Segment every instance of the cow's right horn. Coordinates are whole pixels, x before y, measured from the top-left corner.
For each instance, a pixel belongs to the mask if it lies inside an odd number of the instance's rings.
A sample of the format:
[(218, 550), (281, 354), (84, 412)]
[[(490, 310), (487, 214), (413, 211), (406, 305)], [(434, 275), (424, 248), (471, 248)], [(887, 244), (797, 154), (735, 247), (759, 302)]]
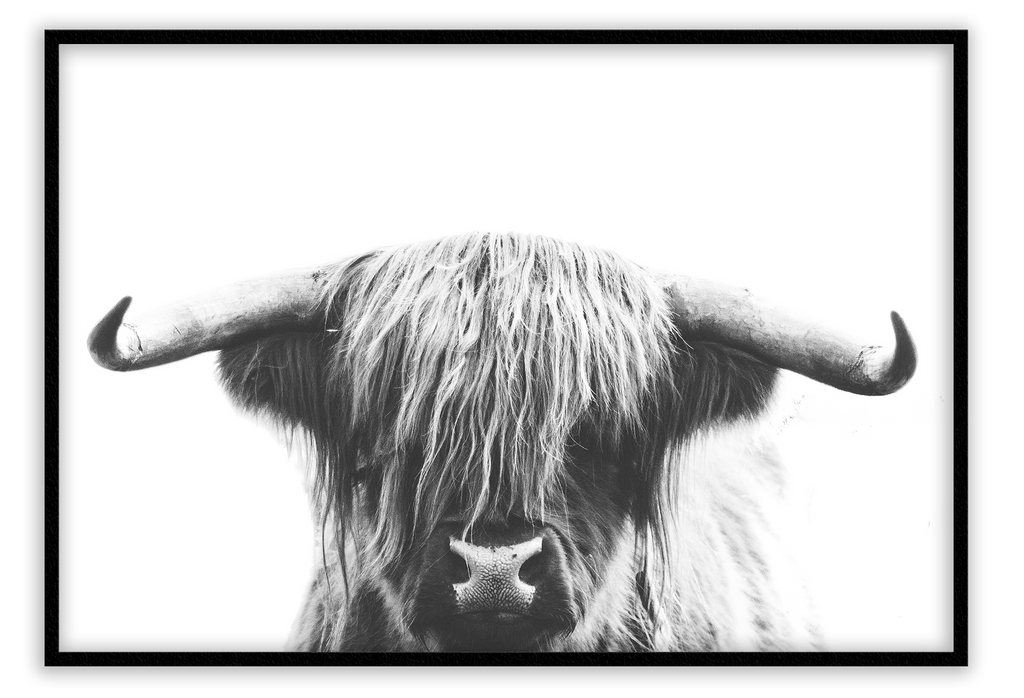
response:
[(324, 320), (316, 312), (322, 290), (330, 277), (330, 271), (319, 267), (240, 283), (147, 313), (129, 322), (122, 321), (132, 299), (126, 296), (99, 322), (89, 335), (88, 344), (91, 355), (98, 364), (110, 370), (121, 371), (139, 370), (183, 359), (204, 352), (222, 349), (265, 334), (316, 329)]

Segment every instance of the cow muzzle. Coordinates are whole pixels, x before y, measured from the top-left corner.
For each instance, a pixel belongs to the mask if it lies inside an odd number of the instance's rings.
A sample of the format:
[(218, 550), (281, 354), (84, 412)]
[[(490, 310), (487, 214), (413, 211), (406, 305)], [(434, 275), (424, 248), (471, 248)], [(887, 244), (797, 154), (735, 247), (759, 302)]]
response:
[(475, 527), (469, 536), (462, 535), (462, 526), (453, 524), (446, 529), (435, 532), (424, 556), (415, 614), (421, 634), (431, 637), (439, 649), (450, 650), (499, 651), (543, 649), (553, 638), (571, 631), (577, 621), (572, 592), (573, 586), (564, 544), (550, 527), (528, 525), (489, 527)]
[(499, 546), (480, 546), (452, 537), (449, 544), (451, 550), (466, 561), (470, 575), (467, 581), (453, 584), (457, 608), (460, 613), (473, 613), (495, 611), (497, 620), (512, 620), (516, 614), (524, 614), (528, 612), (535, 596), (536, 586), (524, 582), (519, 576), (523, 563), (542, 553), (543, 541), (540, 536), (515, 545)]

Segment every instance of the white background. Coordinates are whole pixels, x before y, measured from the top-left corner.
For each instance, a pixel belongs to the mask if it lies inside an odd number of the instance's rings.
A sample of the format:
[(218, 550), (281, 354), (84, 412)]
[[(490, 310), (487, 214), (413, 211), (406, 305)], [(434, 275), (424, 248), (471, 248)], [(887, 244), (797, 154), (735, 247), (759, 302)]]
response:
[(775, 427), (797, 474), (791, 506), (808, 507), (804, 551), (829, 648), (839, 650), (948, 650), (952, 648), (951, 477), (951, 49), (947, 47), (256, 47), (83, 47), (61, 49), (61, 645), (64, 650), (280, 650), (298, 606), (315, 552), (298, 466), (287, 467), (285, 451), (266, 431), (235, 414), (213, 379), (213, 356), (127, 376), (93, 366), (82, 341), (120, 295), (134, 294), (138, 311), (238, 279), (337, 259), (375, 246), (475, 230), (554, 234), (615, 249), (642, 263), (728, 281), (872, 344), (890, 342), (889, 309), (902, 311), (920, 347), (920, 370), (905, 392), (883, 400), (846, 395), (787, 374), (779, 403), (785, 424)]

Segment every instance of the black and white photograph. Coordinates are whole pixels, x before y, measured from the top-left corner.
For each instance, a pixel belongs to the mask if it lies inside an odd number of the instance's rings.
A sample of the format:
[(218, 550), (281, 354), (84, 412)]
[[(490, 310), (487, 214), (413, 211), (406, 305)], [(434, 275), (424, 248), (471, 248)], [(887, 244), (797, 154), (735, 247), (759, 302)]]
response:
[(407, 664), (407, 653), (443, 653), (436, 663), (560, 663), (541, 654), (584, 653), (598, 663), (701, 663), (706, 652), (735, 664), (798, 663), (882, 663), (901, 653), (920, 653), (917, 664), (954, 662), (954, 45), (948, 40), (818, 41), (701, 40), (695, 33), (545, 42), (529, 32), (467, 41), (458, 34), (367, 33), (354, 42), (306, 34), (306, 41), (202, 40), (185, 33), (130, 41), (65, 41), (59, 46), (59, 270), (58, 433), (59, 515), (57, 653), (47, 659), (153, 653), (137, 663), (191, 663), (199, 653), (215, 653), (218, 664), (260, 664), (254, 653), (283, 653), (280, 663)]

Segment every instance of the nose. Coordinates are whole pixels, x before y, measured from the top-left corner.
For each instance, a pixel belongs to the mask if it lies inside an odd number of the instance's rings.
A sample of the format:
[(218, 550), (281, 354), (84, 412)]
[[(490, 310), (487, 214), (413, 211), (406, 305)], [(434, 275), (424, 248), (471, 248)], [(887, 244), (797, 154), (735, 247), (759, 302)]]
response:
[(536, 587), (523, 581), (520, 577), (520, 571), (524, 562), (542, 553), (542, 536), (513, 545), (477, 545), (452, 537), (449, 542), (450, 550), (466, 561), (469, 571), (469, 580), (453, 584), (457, 606), (460, 612), (491, 611), (526, 613), (534, 599)]

